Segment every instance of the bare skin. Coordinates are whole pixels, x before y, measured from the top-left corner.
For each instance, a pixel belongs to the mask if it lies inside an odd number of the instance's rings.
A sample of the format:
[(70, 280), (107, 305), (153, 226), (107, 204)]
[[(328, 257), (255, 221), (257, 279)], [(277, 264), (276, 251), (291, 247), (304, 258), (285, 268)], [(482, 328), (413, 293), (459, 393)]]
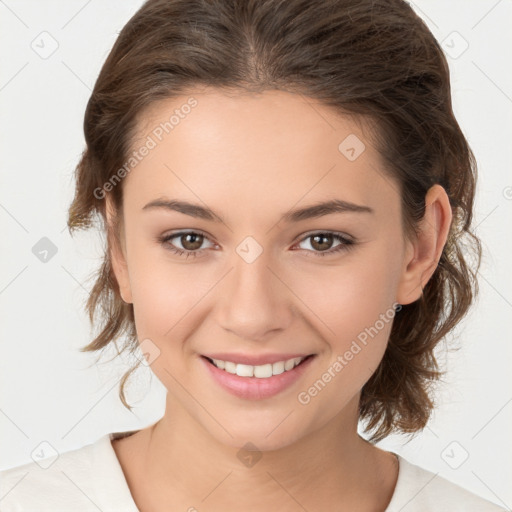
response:
[[(192, 95), (198, 103), (123, 180), (123, 227), (120, 246), (112, 245), (113, 266), (123, 300), (133, 304), (139, 341), (148, 339), (158, 354), (150, 368), (168, 390), (164, 417), (154, 425), (112, 444), (140, 512), (165, 510), (202, 511), (291, 511), (350, 510), (356, 512), (383, 512), (393, 495), (399, 470), (395, 456), (368, 443), (357, 434), (358, 403), (362, 387), (376, 369), (384, 353), (392, 322), (380, 322), (383, 326), (316, 395), (306, 391), (347, 352), (363, 330), (372, 325), (396, 303), (407, 304), (419, 299), (439, 260), (452, 219), (445, 189), (435, 184), (427, 193), (425, 214), (418, 236), (407, 240), (401, 227), (401, 205), (397, 184), (384, 171), (382, 161), (362, 125), (307, 97), (276, 91), (255, 95), (240, 95), (205, 89), (155, 104), (141, 117), (135, 148)], [(315, 355), (306, 372), (292, 385), (270, 398), (251, 400), (232, 395), (219, 386), (206, 370), (201, 355), (211, 351), (256, 354), (293, 352)], [(288, 222), (279, 218), (287, 211), (335, 198), (371, 208), (372, 212), (341, 212)], [(183, 200), (213, 209), (225, 222), (199, 218), (162, 208), (142, 209), (147, 203), (160, 198)], [(341, 242), (333, 237), (324, 257), (312, 237), (340, 233), (356, 241), (350, 248), (332, 252)], [(250, 235), (264, 251), (249, 265), (235, 249)], [(351, 134), (366, 146), (355, 159), (348, 159), (339, 145)], [(163, 243), (159, 238), (186, 230), (205, 235), (198, 250), (181, 235)], [(249, 467), (236, 455), (249, 442), (257, 448), (258, 461)], [(169, 249), (171, 245), (183, 251), (198, 252), (197, 257), (176, 254)], [(300, 392), (310, 397), (307, 403), (298, 399)], [(107, 197), (109, 220), (114, 208)]]

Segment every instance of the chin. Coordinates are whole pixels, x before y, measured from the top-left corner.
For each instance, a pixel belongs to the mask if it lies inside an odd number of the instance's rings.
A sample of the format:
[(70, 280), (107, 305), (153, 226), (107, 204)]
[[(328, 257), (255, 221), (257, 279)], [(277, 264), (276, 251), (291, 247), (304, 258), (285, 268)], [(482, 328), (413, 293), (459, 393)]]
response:
[(259, 451), (269, 451), (283, 449), (293, 444), (298, 441), (309, 433), (309, 428), (307, 431), (304, 420), (296, 417), (297, 410), (287, 417), (290, 411), (286, 413), (281, 413), (277, 415), (268, 415), (264, 418), (260, 417), (259, 421), (254, 419), (254, 415), (247, 415), (246, 420), (242, 422), (239, 418), (230, 422), (228, 418), (222, 419), (222, 424), (226, 425), (229, 435), (225, 430), (217, 428), (214, 431), (210, 430), (210, 435), (216, 438), (219, 443), (239, 449), (243, 449), (249, 443)]

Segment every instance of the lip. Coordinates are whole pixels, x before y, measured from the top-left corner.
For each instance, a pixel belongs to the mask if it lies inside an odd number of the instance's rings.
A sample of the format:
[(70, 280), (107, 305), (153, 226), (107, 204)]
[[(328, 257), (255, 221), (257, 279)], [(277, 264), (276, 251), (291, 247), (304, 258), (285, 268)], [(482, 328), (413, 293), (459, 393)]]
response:
[(289, 360), (290, 359), (299, 357), (304, 358), (312, 354), (285, 353), (277, 354), (266, 354), (252, 355), (228, 353), (214, 353), (212, 354), (201, 354), (205, 357), (212, 359), (217, 359), (225, 361), (229, 361), (238, 364), (243, 364), (255, 366), (267, 364), (272, 364), (276, 362)]
[[(242, 377), (225, 371), (218, 368), (206, 358), (210, 356), (202, 356), (199, 358), (215, 382), (231, 394), (243, 399), (254, 400), (259, 400), (269, 398), (274, 396), (288, 388), (294, 384), (308, 368), (316, 356), (313, 353), (293, 369), (268, 378), (246, 377)], [(283, 359), (277, 359), (275, 362)]]

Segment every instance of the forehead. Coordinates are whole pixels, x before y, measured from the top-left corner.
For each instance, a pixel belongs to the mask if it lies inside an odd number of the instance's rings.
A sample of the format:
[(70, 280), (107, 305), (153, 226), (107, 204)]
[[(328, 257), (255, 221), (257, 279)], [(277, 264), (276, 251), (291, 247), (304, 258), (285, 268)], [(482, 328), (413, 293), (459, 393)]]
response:
[(229, 93), (218, 90), (194, 90), (187, 94), (155, 102), (139, 117), (136, 136), (131, 148), (135, 152), (144, 145), (152, 147), (125, 178), (124, 191), (126, 201), (141, 207), (147, 202), (163, 195), (194, 200), (213, 201), (222, 207), (229, 205), (244, 208), (246, 214), (277, 203), (280, 211), (301, 201), (309, 202), (334, 198), (345, 199), (363, 204), (373, 201), (396, 201), (396, 188), (384, 171), (383, 163), (370, 137), (370, 131), (364, 122), (342, 114), (312, 98), (281, 91), (266, 91), (262, 93)]

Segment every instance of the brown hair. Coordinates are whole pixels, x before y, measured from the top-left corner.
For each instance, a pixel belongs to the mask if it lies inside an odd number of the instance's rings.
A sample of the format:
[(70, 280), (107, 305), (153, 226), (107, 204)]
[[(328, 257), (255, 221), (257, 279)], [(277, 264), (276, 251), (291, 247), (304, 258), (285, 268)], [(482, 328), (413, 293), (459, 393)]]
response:
[[(126, 162), (137, 128), (137, 121), (144, 109), (157, 100), (175, 97), (198, 85), (252, 92), (274, 89), (307, 95), (339, 111), (374, 121), (377, 146), (390, 174), (401, 187), (403, 222), (407, 234), (412, 234), (424, 213), (426, 191), (437, 182), (447, 191), (453, 212), (449, 236), (438, 265), (419, 300), (404, 306), (394, 319), (387, 350), (376, 372), (363, 387), (360, 402), (360, 418), (367, 421), (366, 430), (375, 442), (395, 431), (414, 433), (425, 427), (434, 406), (430, 385), (442, 375), (433, 352), (436, 346), (466, 314), (479, 287), (476, 278), (481, 256), (480, 242), (470, 229), (477, 171), (474, 156), (452, 112), (449, 69), (441, 48), (425, 24), (404, 0), (148, 0), (124, 26), (101, 70), (85, 112), (84, 129), (87, 146), (76, 169), (76, 195), (69, 209), (68, 230), (90, 227), (97, 213), (104, 229), (117, 237), (119, 224), (107, 226), (104, 199), (97, 192)], [(97, 316), (104, 322), (97, 337), (81, 351), (97, 351), (126, 334), (124, 349), (134, 350), (138, 347), (132, 305), (123, 302), (111, 266), (109, 236), (103, 262), (86, 304), (92, 324)], [(117, 212), (122, 210), (122, 184), (109, 190)], [(120, 397), (125, 407), (124, 384), (137, 365), (124, 375), (120, 387)]]

